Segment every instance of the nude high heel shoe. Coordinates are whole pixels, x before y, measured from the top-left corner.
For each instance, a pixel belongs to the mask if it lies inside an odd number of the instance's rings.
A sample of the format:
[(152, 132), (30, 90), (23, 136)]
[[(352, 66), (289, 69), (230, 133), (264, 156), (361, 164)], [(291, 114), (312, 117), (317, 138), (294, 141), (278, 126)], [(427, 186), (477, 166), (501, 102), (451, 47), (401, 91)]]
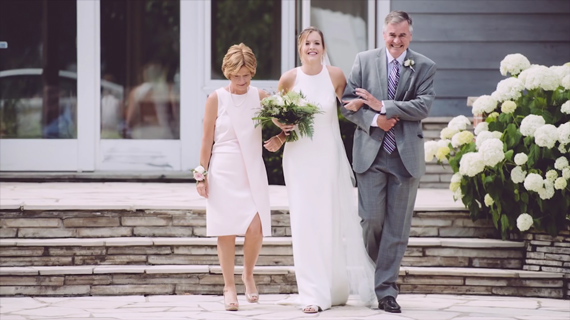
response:
[(259, 292), (247, 293), (247, 286), (245, 285), (245, 281), (243, 273), (242, 275), (242, 282), (244, 283), (245, 289), (245, 294), (246, 300), (250, 303), (258, 303), (259, 301)]
[(223, 292), (224, 302), (225, 310), (228, 311), (238, 311), (239, 307), (238, 301), (237, 300), (237, 296), (235, 302), (227, 302), (226, 297), (226, 293), (229, 291), (225, 289)]

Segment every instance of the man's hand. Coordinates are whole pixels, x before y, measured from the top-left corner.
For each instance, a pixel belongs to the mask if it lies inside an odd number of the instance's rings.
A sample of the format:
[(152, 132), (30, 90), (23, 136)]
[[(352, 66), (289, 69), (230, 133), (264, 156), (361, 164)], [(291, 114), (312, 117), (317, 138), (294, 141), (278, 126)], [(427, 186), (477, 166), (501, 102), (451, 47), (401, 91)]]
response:
[(377, 118), (377, 124), (382, 130), (387, 131), (388, 131), (394, 127), (399, 120), (399, 118), (395, 118), (387, 119), (386, 115), (379, 115)]
[(361, 88), (356, 88), (355, 90), (355, 94), (361, 98), (363, 102), (369, 106), (372, 109), (378, 112), (380, 112), (383, 106), (382, 102), (374, 97), (373, 95), (366, 90)]

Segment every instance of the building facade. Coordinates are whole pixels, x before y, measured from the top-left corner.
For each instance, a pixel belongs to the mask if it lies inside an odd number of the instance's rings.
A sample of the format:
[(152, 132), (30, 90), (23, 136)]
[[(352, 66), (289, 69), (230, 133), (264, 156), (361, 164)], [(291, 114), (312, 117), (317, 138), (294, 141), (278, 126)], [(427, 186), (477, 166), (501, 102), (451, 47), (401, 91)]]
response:
[(331, 64), (338, 66), (348, 75), (356, 53), (383, 45), (382, 30), (383, 18), (392, 10), (406, 10), (415, 22), (411, 48), (432, 58), (438, 65), (436, 80), (437, 97), (430, 116), (470, 115), (470, 111), (465, 105), (466, 97), (491, 93), (500, 79), (499, 63), (508, 53), (523, 53), (533, 64), (558, 65), (570, 61), (570, 1), (564, 0), (261, 0), (253, 1), (227, 0), (3, 0), (0, 5), (0, 172), (182, 172), (197, 165), (202, 132), (202, 115), (207, 95), (227, 82), (220, 70), (222, 57), (230, 45), (243, 42), (253, 49), (258, 59), (258, 72), (251, 84), (271, 92), (275, 91), (280, 74), (298, 65), (296, 38), (303, 28), (313, 25), (323, 30)]

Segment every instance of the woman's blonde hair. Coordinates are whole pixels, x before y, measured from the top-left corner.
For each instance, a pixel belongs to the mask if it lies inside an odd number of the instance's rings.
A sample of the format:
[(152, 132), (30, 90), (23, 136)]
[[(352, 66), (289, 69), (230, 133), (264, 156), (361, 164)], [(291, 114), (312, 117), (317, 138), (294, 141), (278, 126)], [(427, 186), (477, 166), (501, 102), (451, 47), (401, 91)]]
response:
[(237, 73), (242, 67), (246, 67), (250, 71), (252, 78), (256, 72), (257, 63), (256, 58), (253, 52), (246, 44), (240, 43), (241, 44), (231, 46), (224, 57), (221, 69), (225, 77), (228, 79), (233, 75)]
[(317, 32), (320, 35), (323, 48), (323, 56), (326, 51), (326, 49), (324, 37), (322, 31), (317, 28), (313, 26), (310, 26), (305, 29), (299, 34), (298, 39), (298, 50), (299, 58), (301, 61), (302, 53), (302, 46), (307, 37), (313, 32)]

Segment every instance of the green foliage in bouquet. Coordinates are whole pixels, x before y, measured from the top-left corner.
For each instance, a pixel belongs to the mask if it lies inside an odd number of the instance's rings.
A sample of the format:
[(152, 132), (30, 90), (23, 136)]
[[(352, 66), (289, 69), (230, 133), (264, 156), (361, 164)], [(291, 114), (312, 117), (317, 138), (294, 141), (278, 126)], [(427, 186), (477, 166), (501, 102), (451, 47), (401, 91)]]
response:
[[(288, 124), (293, 124), (297, 125), (299, 135), (303, 136), (307, 136), (312, 138), (314, 129), (313, 125), (314, 121), (314, 115), (322, 112), (316, 105), (306, 100), (302, 92), (289, 91), (288, 93), (280, 92), (265, 98), (261, 102), (261, 108), (253, 119), (257, 121), (256, 126), (260, 125), (265, 126), (272, 123), (272, 118), (278, 119), (281, 123)], [(299, 138), (294, 130), (287, 137), (287, 141), (295, 141)]]
[(512, 54), (505, 57), (501, 64), (501, 74), (511, 76), (499, 82), (494, 93), (479, 97), (473, 104), (473, 115), (485, 117), (485, 121), (477, 125), (473, 135), (470, 130), (470, 121), (464, 116), (455, 117), (441, 132), (441, 140), (425, 142), (426, 161), (431, 161), (435, 157), (441, 164), (446, 158), (454, 173), (450, 186), (456, 200), (460, 199), (469, 210), (472, 220), (491, 218), (496, 228), (500, 230), (503, 238), (507, 238), (516, 225), (521, 233), (531, 228), (554, 235), (568, 227), (570, 220), (570, 153), (570, 64), (548, 67), (530, 64), (527, 58), (520, 54)]

